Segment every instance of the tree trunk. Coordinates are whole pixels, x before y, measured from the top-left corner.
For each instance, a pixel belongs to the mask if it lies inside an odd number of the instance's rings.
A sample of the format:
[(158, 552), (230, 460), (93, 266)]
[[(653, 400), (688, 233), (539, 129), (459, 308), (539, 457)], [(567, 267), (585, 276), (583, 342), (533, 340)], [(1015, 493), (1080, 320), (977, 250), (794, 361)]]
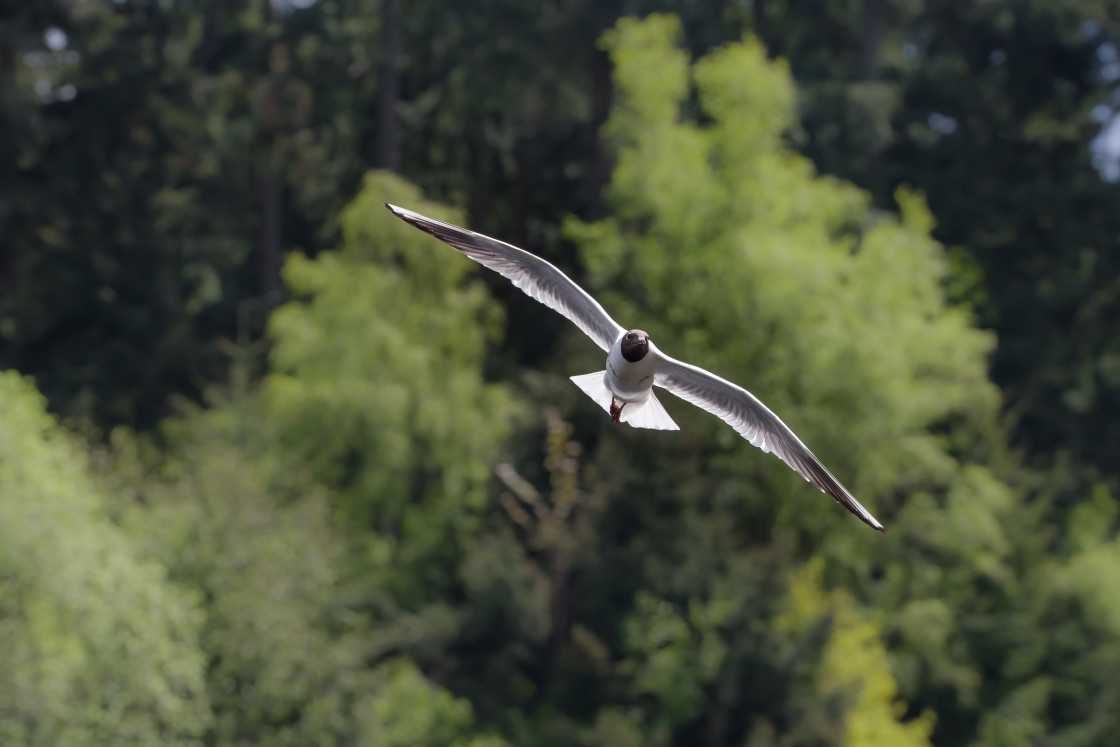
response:
[(707, 743), (717, 745), (726, 743), (732, 716), (740, 697), (741, 685), (738, 672), (739, 660), (734, 646), (727, 653), (709, 712), (707, 728)]
[(770, 29), (766, 15), (765, 0), (755, 0), (752, 4), (752, 14), (753, 32), (763, 44), (766, 48), (767, 54), (771, 59), (777, 56), (776, 43), (771, 37)]
[(883, 0), (863, 0), (862, 9), (861, 60), (863, 76), (866, 81), (878, 81), (881, 76), (881, 57), (880, 52), (883, 33)]
[(282, 253), (281, 236), (283, 185), (277, 175), (273, 164), (267, 162), (258, 178), (258, 194), (261, 210), (260, 263), (261, 294), (267, 298), (277, 292), (280, 285), (280, 269)]
[(162, 309), (172, 315), (176, 315), (183, 309), (182, 295), (179, 283), (180, 275), (180, 265), (177, 248), (178, 244), (173, 241), (165, 241), (160, 251), (155, 272), (155, 286), (158, 297), (157, 302)]
[[(884, 0), (863, 0), (861, 20), (861, 64), (864, 83), (875, 84), (881, 80), (882, 69), (881, 62), (881, 51), (884, 23)], [(885, 152), (886, 142), (878, 136), (878, 130), (876, 127), (867, 152), (867, 187), (877, 199), (889, 199), (889, 191), (885, 174)]]
[(554, 672), (566, 648), (570, 637), (571, 617), (571, 557), (566, 549), (558, 549), (554, 554), (551, 572), (554, 587), (550, 604), (550, 616), (549, 651), (547, 670), (550, 674)]
[(487, 223), (491, 204), (493, 188), (493, 160), (486, 146), (484, 138), (480, 137), (479, 142), (475, 147), (468, 144), (469, 151), (473, 157), (473, 165), (470, 176), (470, 190), (467, 207), (469, 224), (479, 230), (486, 230), (491, 228)]
[(591, 108), (594, 143), (585, 183), (586, 213), (584, 219), (594, 221), (602, 218), (605, 213), (603, 194), (610, 179), (611, 166), (609, 150), (600, 130), (609, 118), (613, 97), (612, 69), (609, 54), (603, 50), (595, 50), (590, 64), (591, 80)]
[[(15, 50), (6, 38), (0, 35), (0, 107), (1, 117), (14, 119), (18, 115), (17, 111), (15, 75), (16, 71)], [(12, 210), (11, 204), (16, 198), (10, 194), (3, 200), (8, 203), (12, 214), (5, 215), (5, 211), (0, 211), (0, 287), (10, 291), (16, 287), (16, 262), (12, 220), (16, 211)], [(9, 176), (14, 182), (16, 149), (13, 132), (12, 137), (4, 138), (4, 142), (0, 144), (0, 162), (14, 171)], [(17, 125), (12, 120), (5, 129), (13, 131)]]
[(534, 157), (531, 137), (518, 135), (514, 143), (514, 161), (516, 166), (515, 183), (515, 192), (513, 196), (514, 218), (512, 233), (515, 243), (521, 247), (529, 244), (529, 217), (533, 209), (533, 194), (536, 163)]
[(400, 149), (400, 135), (397, 109), (399, 93), (400, 13), (399, 0), (381, 0), (381, 62), (378, 103), (378, 131), (376, 144), (375, 161), (380, 168), (399, 173), (401, 160)]

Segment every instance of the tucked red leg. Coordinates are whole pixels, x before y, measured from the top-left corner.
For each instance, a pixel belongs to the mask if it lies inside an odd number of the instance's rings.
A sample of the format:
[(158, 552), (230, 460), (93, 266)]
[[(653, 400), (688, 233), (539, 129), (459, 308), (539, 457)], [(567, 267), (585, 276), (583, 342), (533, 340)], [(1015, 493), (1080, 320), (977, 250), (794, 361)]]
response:
[(621, 404), (617, 404), (613, 399), (612, 401), (610, 411), (611, 418), (612, 422), (620, 422), (620, 415), (625, 403)]

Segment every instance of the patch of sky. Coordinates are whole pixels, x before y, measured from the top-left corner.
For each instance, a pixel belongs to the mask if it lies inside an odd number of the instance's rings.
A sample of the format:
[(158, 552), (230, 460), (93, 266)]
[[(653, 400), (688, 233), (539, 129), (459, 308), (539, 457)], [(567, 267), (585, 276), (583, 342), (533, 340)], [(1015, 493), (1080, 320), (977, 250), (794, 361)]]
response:
[(44, 34), (44, 42), (48, 49), (56, 52), (65, 48), (68, 41), (68, 37), (64, 31), (56, 27), (49, 27)]
[(1120, 117), (1116, 116), (1108, 107), (1102, 105), (1094, 108), (1093, 113), (1094, 120), (1101, 115), (1100, 109), (1104, 109), (1105, 120), (1101, 131), (1091, 144), (1092, 158), (1092, 163), (1104, 180), (1112, 183), (1120, 182)]
[(928, 126), (933, 130), (942, 134), (950, 134), (956, 131), (958, 123), (956, 118), (937, 112), (932, 112), (928, 118)]
[(1110, 42), (1106, 42), (1099, 45), (1096, 50), (1096, 55), (1100, 64), (1098, 71), (1100, 78), (1105, 82), (1112, 82), (1120, 79), (1120, 56), (1115, 45)]
[(318, 0), (270, 0), (271, 6), (278, 11), (283, 12), (291, 12), (295, 10), (304, 9), (308, 8), (315, 4)]

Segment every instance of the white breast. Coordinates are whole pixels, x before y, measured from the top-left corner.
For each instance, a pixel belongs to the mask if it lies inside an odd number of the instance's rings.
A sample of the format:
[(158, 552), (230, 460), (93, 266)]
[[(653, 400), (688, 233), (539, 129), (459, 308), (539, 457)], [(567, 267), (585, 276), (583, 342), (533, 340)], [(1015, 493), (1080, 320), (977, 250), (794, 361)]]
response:
[(642, 360), (633, 363), (625, 360), (621, 351), (621, 337), (612, 347), (607, 357), (606, 382), (613, 394), (621, 401), (633, 403), (646, 401), (653, 386), (656, 356), (648, 353)]

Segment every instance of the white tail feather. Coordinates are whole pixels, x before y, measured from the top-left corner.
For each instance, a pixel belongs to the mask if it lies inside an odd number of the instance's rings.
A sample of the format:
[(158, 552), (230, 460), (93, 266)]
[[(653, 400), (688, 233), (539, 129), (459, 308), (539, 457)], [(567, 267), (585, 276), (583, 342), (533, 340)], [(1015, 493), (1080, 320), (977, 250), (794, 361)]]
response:
[[(677, 425), (666, 412), (652, 390), (644, 403), (628, 403), (623, 406), (620, 419), (634, 427), (662, 430), (680, 430)], [(614, 397), (605, 382), (605, 370), (594, 373), (571, 377), (572, 381), (609, 414)]]
[(673, 421), (657, 398), (654, 392), (650, 390), (649, 397), (641, 404), (627, 403), (622, 409), (620, 420), (629, 424), (634, 427), (661, 430), (679, 430), (679, 426)]
[(598, 404), (609, 414), (613, 396), (605, 383), (606, 370), (593, 373), (570, 377), (575, 384)]

